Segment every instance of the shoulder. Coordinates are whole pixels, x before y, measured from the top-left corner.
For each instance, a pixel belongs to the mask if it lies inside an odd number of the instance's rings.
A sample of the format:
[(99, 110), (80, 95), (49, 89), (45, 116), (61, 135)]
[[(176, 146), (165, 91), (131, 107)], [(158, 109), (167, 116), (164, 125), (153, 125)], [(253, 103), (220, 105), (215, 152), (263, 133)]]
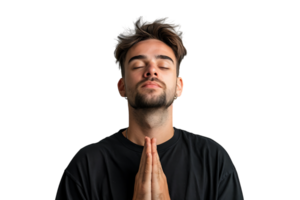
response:
[(193, 133), (189, 132), (185, 130), (180, 129), (181, 133), (182, 131), (182, 136), (184, 140), (188, 141), (191, 145), (195, 146), (195, 148), (199, 148), (202, 150), (208, 150), (212, 153), (222, 152), (223, 153), (227, 153), (225, 149), (218, 143), (214, 140), (208, 137)]
[(228, 153), (223, 146), (222, 146), (217, 142), (211, 138), (200, 135), (183, 130), (181, 130), (183, 139), (189, 146), (189, 148), (193, 150), (194, 153), (204, 161), (208, 161), (213, 164), (219, 166), (222, 173), (226, 173), (231, 172), (235, 170), (235, 168), (231, 159)]
[(103, 164), (105, 158), (104, 157), (108, 154), (105, 152), (112, 151), (113, 147), (116, 143), (114, 140), (116, 140), (115, 135), (114, 133), (113, 135), (112, 135), (101, 140), (99, 142), (90, 144), (85, 146), (80, 149), (79, 150), (72, 159), (66, 169), (69, 173), (74, 174), (78, 173), (80, 171), (88, 171), (90, 166), (99, 165)]

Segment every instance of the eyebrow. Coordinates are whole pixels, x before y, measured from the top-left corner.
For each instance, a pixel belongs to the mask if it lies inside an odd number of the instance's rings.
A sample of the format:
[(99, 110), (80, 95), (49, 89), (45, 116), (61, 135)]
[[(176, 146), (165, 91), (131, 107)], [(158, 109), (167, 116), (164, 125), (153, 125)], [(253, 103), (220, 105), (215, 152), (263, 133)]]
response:
[[(144, 55), (138, 55), (136, 56), (135, 56), (129, 59), (128, 64), (132, 61), (135, 60), (144, 59), (148, 58)], [(166, 59), (172, 61), (173, 65), (174, 63), (174, 62), (169, 56), (163, 55), (156, 55), (155, 58), (158, 59)]]

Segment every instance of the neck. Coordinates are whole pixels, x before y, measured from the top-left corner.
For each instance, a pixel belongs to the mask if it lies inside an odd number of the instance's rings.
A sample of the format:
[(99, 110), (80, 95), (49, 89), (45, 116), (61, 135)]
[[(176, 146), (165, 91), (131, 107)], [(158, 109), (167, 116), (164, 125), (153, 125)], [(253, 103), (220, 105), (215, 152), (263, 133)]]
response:
[(127, 133), (128, 139), (134, 143), (139, 145), (144, 146), (144, 139), (146, 135), (150, 138), (156, 138), (157, 142), (157, 145), (161, 144), (167, 141), (172, 138), (174, 134), (173, 123), (172, 115), (173, 105), (170, 106), (166, 109), (158, 109), (152, 110), (148, 109), (144, 109), (134, 110), (129, 104), (129, 125)]

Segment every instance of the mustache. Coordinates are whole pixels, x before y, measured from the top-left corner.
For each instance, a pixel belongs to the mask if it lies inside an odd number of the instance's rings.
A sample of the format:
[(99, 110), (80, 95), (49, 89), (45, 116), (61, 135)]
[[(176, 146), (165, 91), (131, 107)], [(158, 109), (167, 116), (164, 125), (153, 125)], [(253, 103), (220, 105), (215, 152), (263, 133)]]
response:
[(159, 83), (159, 85), (161, 85), (164, 89), (165, 87), (165, 83), (158, 79), (159, 78), (153, 77), (149, 77), (151, 78), (148, 78), (139, 82), (137, 85), (137, 88), (136, 89), (141, 85), (148, 81), (153, 81)]

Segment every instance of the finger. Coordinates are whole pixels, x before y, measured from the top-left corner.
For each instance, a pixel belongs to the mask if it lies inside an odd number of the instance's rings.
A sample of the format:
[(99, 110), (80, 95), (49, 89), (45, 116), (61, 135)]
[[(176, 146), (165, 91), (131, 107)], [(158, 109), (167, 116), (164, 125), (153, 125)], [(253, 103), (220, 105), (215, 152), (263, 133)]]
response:
[(145, 155), (144, 154), (145, 158), (144, 162), (143, 179), (143, 181), (146, 182), (151, 181), (152, 169), (152, 158), (151, 149), (150, 138), (146, 138), (146, 142)]
[(146, 154), (149, 153), (151, 154), (152, 150), (151, 149), (151, 139), (150, 138), (146, 136), (145, 138), (146, 138), (147, 143), (146, 150)]
[(148, 153), (146, 152), (150, 150), (147, 150), (147, 143), (149, 139), (150, 138), (146, 137), (144, 139), (144, 147), (142, 153), (141, 159), (140, 162), (139, 171), (142, 172), (145, 170), (145, 169), (147, 158), (146, 154)]
[[(153, 173), (154, 175), (158, 175), (160, 173), (159, 169), (159, 165), (158, 161), (159, 162), (158, 158), (157, 147), (156, 142), (156, 138), (152, 138), (151, 143), (152, 149), (151, 147), (152, 153), (152, 167)], [(154, 177), (155, 179), (155, 176)]]
[(157, 149), (157, 143), (155, 138), (155, 149), (157, 157), (157, 161), (159, 169), (162, 171), (163, 171), (162, 166), (161, 164), (159, 155)]
[(144, 147), (142, 153), (139, 167), (140, 171), (141, 170), (145, 167), (143, 167), (145, 162), (144, 159), (145, 161), (146, 147), (147, 140), (145, 137), (144, 143)]

